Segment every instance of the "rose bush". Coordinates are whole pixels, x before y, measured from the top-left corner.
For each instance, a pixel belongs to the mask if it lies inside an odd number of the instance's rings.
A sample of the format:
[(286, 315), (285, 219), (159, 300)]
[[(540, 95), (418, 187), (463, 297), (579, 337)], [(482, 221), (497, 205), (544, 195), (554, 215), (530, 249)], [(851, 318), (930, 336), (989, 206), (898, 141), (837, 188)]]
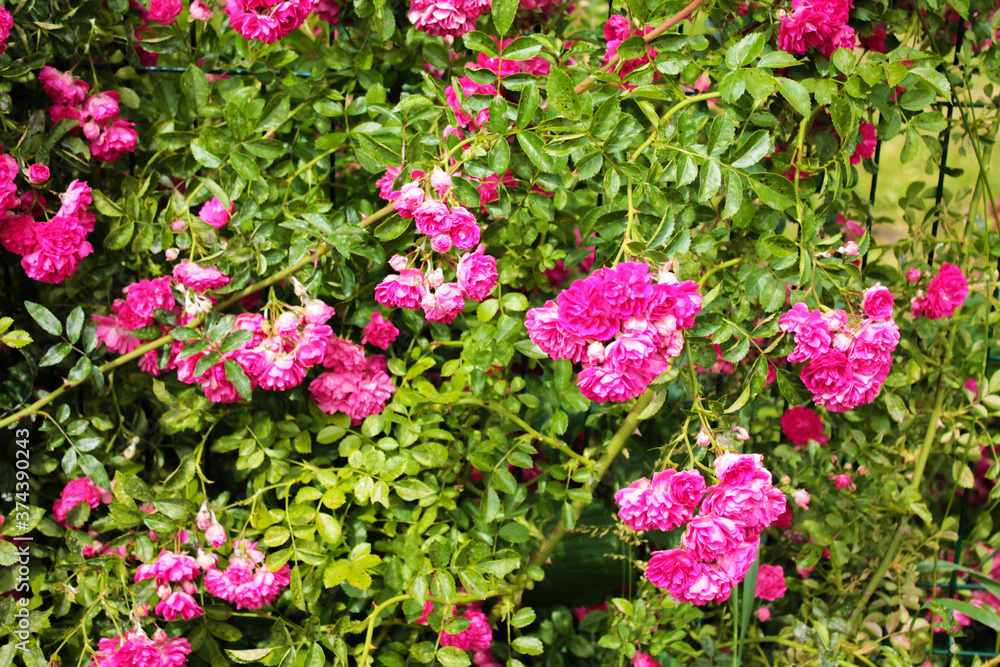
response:
[(0, 490), (0, 664), (115, 667), (205, 665), (485, 665), (944, 664), (953, 651), (992, 652), (1000, 629), (1000, 538), (994, 532), (1000, 375), (996, 367), (998, 182), (989, 178), (997, 125), (1000, 14), (989, 0), (741, 4), (731, 0), (627, 1), (609, 7), (554, 0), (227, 0), (108, 0), (74, 5), (40, 2), (0, 7), (0, 234), (5, 260)]

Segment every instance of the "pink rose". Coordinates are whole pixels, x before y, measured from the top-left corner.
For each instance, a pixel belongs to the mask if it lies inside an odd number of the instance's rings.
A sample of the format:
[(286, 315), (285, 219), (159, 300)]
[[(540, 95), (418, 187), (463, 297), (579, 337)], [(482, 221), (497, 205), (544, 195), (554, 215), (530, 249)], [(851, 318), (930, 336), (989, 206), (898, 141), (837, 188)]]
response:
[(200, 0), (194, 0), (189, 7), (189, 11), (191, 18), (199, 21), (206, 22), (211, 19), (211, 10)]
[(199, 211), (198, 217), (205, 222), (218, 230), (229, 222), (231, 215), (235, 208), (235, 204), (231, 201), (228, 211), (217, 197), (213, 197), (213, 199), (205, 203)]
[(919, 269), (914, 268), (907, 270), (905, 276), (908, 282), (914, 283), (919, 282), (922, 276), (922, 273)]
[(820, 446), (828, 443), (829, 437), (823, 433), (824, 426), (821, 418), (813, 409), (797, 405), (786, 410), (781, 419), (782, 432), (799, 449), (811, 440), (816, 441)]
[(968, 292), (968, 284), (963, 272), (956, 266), (949, 263), (944, 263), (937, 274), (929, 283), (924, 308), (925, 315), (931, 319), (939, 319), (951, 316), (964, 302)]
[(183, 8), (183, 6), (180, 0), (150, 0), (150, 8), (146, 16), (147, 20), (166, 25), (171, 24), (175, 22), (177, 17)]
[(743, 530), (731, 519), (711, 515), (701, 514), (690, 521), (681, 539), (682, 547), (690, 552), (694, 558), (704, 562), (709, 562), (732, 551), (744, 542)]
[(770, 482), (771, 476), (769, 472), (763, 468), (763, 454), (740, 454), (728, 452), (715, 459), (714, 468), (720, 484), (737, 487), (745, 486), (755, 479), (760, 479)]
[(452, 242), (457, 249), (468, 250), (474, 248), (479, 243), (481, 234), (480, 228), (472, 214), (466, 208), (459, 206), (451, 208), (450, 215), (450, 226), (449, 228)]
[(118, 120), (108, 126), (104, 127), (99, 136), (90, 145), (92, 157), (100, 161), (114, 161), (119, 159), (128, 152), (134, 152), (137, 146), (138, 136), (134, 129), (134, 123), (123, 120)]
[(461, 288), (456, 283), (446, 283), (441, 285), (432, 292), (426, 292), (420, 302), (428, 321), (433, 322), (449, 323), (461, 312), (465, 305), (465, 301), (463, 297)]
[(802, 489), (796, 491), (794, 495), (794, 499), (797, 505), (804, 510), (808, 510), (810, 508), (808, 506), (811, 499), (809, 491)]
[(580, 363), (587, 358), (588, 343), (585, 339), (568, 331), (561, 323), (557, 306), (554, 302), (548, 301), (544, 307), (530, 309), (526, 315), (525, 326), (528, 331), (529, 339), (552, 359), (568, 359), (576, 363)]
[(40, 184), (48, 180), (50, 176), (49, 167), (38, 164), (32, 164), (28, 170), (27, 179), (33, 184)]
[(756, 591), (755, 594), (757, 598), (772, 601), (784, 596), (786, 589), (786, 584), (782, 566), (777, 566), (764, 564), (760, 564), (758, 567)]
[(375, 289), (375, 298), (378, 303), (388, 307), (399, 307), (413, 310), (419, 307), (425, 294), (424, 277), (419, 269), (404, 269), (397, 275), (388, 275)]
[(88, 97), (84, 103), (82, 109), (83, 116), (97, 123), (106, 123), (113, 122), (119, 118), (119, 108), (120, 94), (115, 91), (109, 91)]
[(730, 586), (724, 573), (716, 567), (696, 561), (689, 553), (679, 549), (654, 552), (648, 564), (646, 575), (650, 582), (669, 593), (679, 602), (687, 602), (697, 605), (703, 605), (716, 601), (728, 599)]
[(877, 143), (876, 129), (873, 124), (862, 120), (859, 124), (860, 139), (854, 152), (850, 159), (851, 164), (859, 164), (862, 159), (869, 159), (873, 157)]
[(230, 283), (230, 277), (225, 275), (215, 267), (202, 267), (186, 259), (173, 268), (173, 278), (180, 283), (200, 292), (219, 289)]
[(84, 100), (86, 93), (89, 89), (89, 85), (80, 79), (75, 78), (71, 73), (63, 73), (50, 66), (43, 66), (38, 75), (38, 80), (42, 82), (44, 90), (50, 97), (54, 103), (72, 107), (80, 105)]
[(372, 313), (369, 324), (363, 330), (362, 344), (370, 344), (384, 350), (396, 339), (399, 333), (399, 329), (386, 320), (381, 312), (376, 311)]
[(886, 320), (891, 319), (893, 307), (893, 297), (889, 290), (881, 285), (881, 283), (877, 283), (865, 291), (863, 297), (863, 308), (868, 317), (878, 320)]
[(451, 220), (448, 206), (439, 200), (427, 199), (422, 202), (413, 212), (415, 222), (418, 233), (433, 236), (449, 232), (451, 227)]
[(835, 487), (838, 489), (843, 489), (849, 487), (851, 483), (851, 477), (846, 474), (835, 475), (834, 479)]
[(484, 253), (484, 246), (480, 244), (475, 251), (462, 256), (456, 268), (456, 275), (458, 283), (466, 297), (474, 301), (481, 302), (491, 293), (497, 283), (498, 276), (496, 259)]

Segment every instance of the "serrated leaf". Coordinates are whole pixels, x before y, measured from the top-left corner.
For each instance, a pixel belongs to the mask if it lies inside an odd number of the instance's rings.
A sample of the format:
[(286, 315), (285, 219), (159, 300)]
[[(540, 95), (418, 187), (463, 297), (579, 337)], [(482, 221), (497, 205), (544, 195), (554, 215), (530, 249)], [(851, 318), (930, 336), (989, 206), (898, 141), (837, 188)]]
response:
[(809, 93), (801, 83), (784, 77), (775, 77), (778, 87), (782, 95), (800, 115), (807, 118), (811, 115), (812, 109)]
[(737, 150), (732, 163), (733, 167), (743, 169), (753, 165), (760, 161), (763, 157), (771, 152), (771, 142), (769, 134), (763, 130), (759, 130), (750, 135), (740, 146)]
[(562, 116), (573, 119), (580, 117), (580, 104), (575, 93), (573, 83), (569, 76), (559, 68), (552, 67), (546, 81), (546, 91), (549, 100)]

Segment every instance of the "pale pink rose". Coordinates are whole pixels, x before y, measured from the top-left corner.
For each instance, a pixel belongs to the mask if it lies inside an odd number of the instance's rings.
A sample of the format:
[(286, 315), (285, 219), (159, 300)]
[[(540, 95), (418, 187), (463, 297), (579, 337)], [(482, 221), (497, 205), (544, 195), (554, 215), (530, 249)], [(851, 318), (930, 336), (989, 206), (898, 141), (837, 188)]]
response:
[(378, 303), (388, 307), (399, 307), (409, 309), (415, 309), (419, 307), (425, 295), (424, 277), (419, 269), (404, 269), (397, 275), (389, 275), (375, 288), (375, 298)]
[(703, 427), (698, 433), (696, 437), (696, 444), (703, 447), (709, 447), (712, 443), (712, 439), (710, 434)]
[(176, 281), (193, 289), (198, 292), (204, 292), (210, 290), (215, 290), (229, 284), (230, 278), (214, 267), (203, 267), (186, 259), (174, 267), (172, 275)]
[(552, 359), (568, 359), (576, 363), (580, 363), (587, 358), (588, 343), (584, 338), (571, 333), (564, 328), (559, 318), (558, 308), (554, 302), (548, 301), (544, 307), (532, 308), (526, 313), (525, 326), (528, 331), (529, 339), (533, 342)]
[(768, 607), (764, 606), (758, 609), (757, 614), (758, 619), (760, 622), (764, 622), (768, 621), (771, 617), (771, 613)]
[(211, 19), (211, 10), (200, 0), (194, 0), (189, 7), (189, 11), (191, 18), (199, 21), (206, 22)]
[(804, 489), (800, 489), (795, 492), (794, 497), (796, 504), (801, 508), (805, 510), (809, 509), (808, 505), (811, 499), (808, 491)]
[(457, 283), (445, 283), (436, 288), (433, 292), (429, 291), (425, 293), (421, 301), (421, 305), (428, 321), (433, 322), (449, 323), (461, 312), (465, 305), (465, 301), (461, 289)]
[(452, 186), (452, 179), (450, 174), (437, 167), (436, 166), (431, 175), (430, 180), (431, 185), (435, 190), (439, 197), (445, 197)]

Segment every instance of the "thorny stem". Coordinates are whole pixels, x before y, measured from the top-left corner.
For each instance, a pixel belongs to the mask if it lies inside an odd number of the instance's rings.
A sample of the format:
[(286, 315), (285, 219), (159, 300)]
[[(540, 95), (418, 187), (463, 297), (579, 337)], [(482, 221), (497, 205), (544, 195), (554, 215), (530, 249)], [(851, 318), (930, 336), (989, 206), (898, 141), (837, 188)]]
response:
[[(693, 13), (696, 9), (708, 0), (694, 0), (675, 15), (644, 36), (645, 43), (649, 43), (679, 23)], [(592, 86), (595, 82), (594, 76), (588, 76), (574, 88), (575, 93), (580, 94)], [(601, 72), (608, 72), (613, 71), (620, 61), (620, 58), (617, 53), (605, 66), (601, 68)]]
[[(301, 270), (327, 253), (332, 247), (328, 244), (323, 244), (315, 252), (289, 267), (245, 288), (212, 308), (213, 311), (220, 311), (248, 296), (279, 282)], [(42, 408), (85, 381), (87, 377), (74, 381), (65, 380), (63, 385), (24, 408), (0, 420), (0, 428), (4, 428), (18, 421), (25, 416), (38, 413)], [(121, 356), (98, 367), (98, 371), (103, 374), (173, 341), (172, 335), (168, 334), (140, 346), (131, 352)], [(358, 226), (367, 227), (392, 212), (392, 206), (388, 205), (360, 221)], [(208, 313), (202, 313), (187, 326), (194, 328), (203, 323)]]

